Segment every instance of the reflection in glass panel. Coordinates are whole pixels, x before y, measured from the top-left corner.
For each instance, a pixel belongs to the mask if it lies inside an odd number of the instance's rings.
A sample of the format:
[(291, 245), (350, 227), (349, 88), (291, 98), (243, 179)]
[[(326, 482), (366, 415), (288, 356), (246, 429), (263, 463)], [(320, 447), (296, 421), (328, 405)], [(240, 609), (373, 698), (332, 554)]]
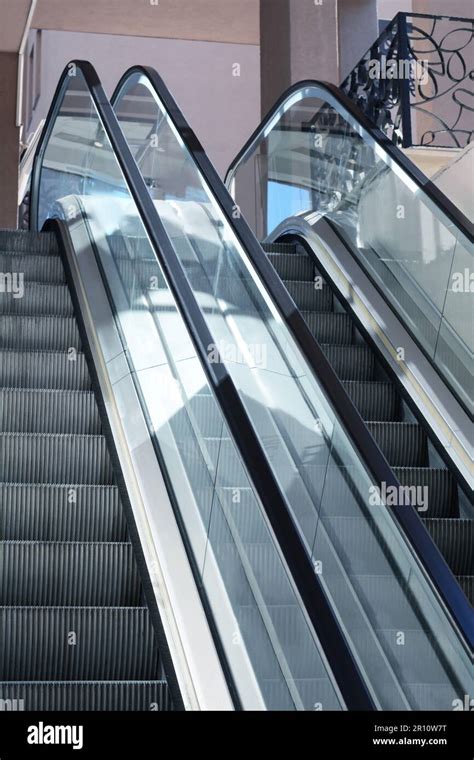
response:
[[(450, 280), (455, 250), (463, 249), (467, 265), (472, 269), (472, 246), (442, 212), (357, 122), (332, 94), (317, 85), (303, 88), (289, 96), (278, 113), (240, 160), (227, 180), (236, 200), (259, 239), (263, 240), (283, 222), (295, 215), (316, 212), (324, 217), (335, 227), (359, 262), (376, 282), (387, 300), (468, 408), (473, 409), (472, 385), (465, 373), (473, 354), (472, 298), (459, 299), (454, 320)], [(449, 360), (437, 346), (446, 346), (450, 324), (454, 341), (451, 345)], [(460, 324), (471, 326), (467, 337)]]

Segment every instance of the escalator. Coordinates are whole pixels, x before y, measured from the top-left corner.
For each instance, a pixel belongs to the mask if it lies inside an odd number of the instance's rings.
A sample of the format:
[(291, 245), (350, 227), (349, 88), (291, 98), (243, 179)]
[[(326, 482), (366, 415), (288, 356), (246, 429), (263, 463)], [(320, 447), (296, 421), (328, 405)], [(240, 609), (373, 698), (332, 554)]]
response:
[(426, 430), (415, 418), (410, 419), (402, 398), (394, 382), (377, 359), (376, 352), (358, 331), (350, 314), (342, 310), (340, 302), (326, 285), (327, 295), (315, 297), (314, 283), (316, 278), (324, 278), (303, 246), (293, 243), (262, 244), (272, 264), (284, 283), (349, 396), (402, 486), (416, 489), (415, 493), (419, 495), (418, 508), (423, 521), (447, 562), (470, 603), (474, 604), (474, 571), (472, 549), (474, 542), (474, 522), (462, 500), (455, 475), (449, 468), (430, 465), (429, 440)]
[[(285, 242), (264, 244), (271, 261), (388, 462), (401, 485), (431, 497), (419, 510), (424, 523), (472, 606), (474, 577), (471, 438), (473, 392), (472, 294), (468, 288), (456, 289), (456, 277), (472, 265), (472, 223), (393, 146), (335, 87), (309, 81), (288, 90), (257, 129), (230, 168), (227, 181), (244, 205), (260, 238)], [(355, 284), (363, 275), (388, 307), (380, 322), (391, 308), (404, 329), (397, 333), (398, 347), (410, 336), (416, 343), (411, 362), (422, 364), (425, 357), (441, 380), (439, 398), (444, 400), (446, 412), (457, 409), (458, 431), (450, 434), (464, 436), (464, 468), (451, 459), (450, 442), (440, 442), (399, 380), (401, 364), (386, 361), (372, 331), (353, 307), (357, 299)], [(343, 276), (321, 253), (326, 242), (337, 239), (354, 265)], [(332, 295), (323, 305), (314, 290), (315, 281), (326, 281)], [(366, 321), (370, 322), (370, 299), (367, 295)], [(383, 324), (377, 326), (386, 343)]]
[[(286, 92), (250, 138), (229, 169), (226, 181), (236, 201), (242, 205), (272, 264), (392, 470), (401, 487), (421, 496), (414, 502), (423, 523), (468, 600), (466, 623), (473, 632), (474, 532), (472, 486), (473, 304), (470, 286), (459, 287), (460, 272), (469, 272), (472, 264), (473, 227), (471, 221), (372, 126), (336, 88), (316, 82), (304, 82)], [(417, 407), (417, 398), (401, 378), (428, 358), (434, 405), (442, 399), (440, 415), (430, 417)], [(403, 353), (393, 361), (387, 360), (387, 325), (395, 326), (397, 343), (391, 342), (392, 354), (413, 339), (410, 367)], [(451, 441), (435, 424), (453, 412), (459, 426), (451, 425)], [(371, 322), (370, 295), (381, 298), (376, 307), (378, 321), (375, 331)], [(359, 279), (367, 283), (364, 309), (357, 302), (365, 286), (357, 287)], [(330, 246), (339, 252), (334, 258)]]
[(0, 232), (0, 270), (8, 274), (21, 273), (24, 278), (24, 293), (2, 292), (0, 325), (1, 429), (1, 626), (2, 634), (0, 692), (5, 704), (16, 704), (19, 710), (126, 710), (171, 709), (171, 698), (144, 593), (92, 385), (57, 240), (53, 233)]
[[(471, 221), (396, 149), (334, 86), (306, 81), (285, 93), (235, 159), (227, 175), (227, 184), (233, 187), (234, 198), (241, 200), (260, 238), (281, 242), (263, 243), (270, 260), (390, 465), (401, 485), (431, 496), (419, 509), (424, 523), (472, 606), (474, 581), (471, 429), (473, 401), (472, 384), (473, 357), (472, 324), (473, 302), (469, 288), (455, 290), (459, 271), (471, 271), (473, 234)], [(369, 328), (358, 319), (352, 279), (344, 281), (321, 261), (321, 243), (331, 237), (335, 235), (417, 344), (419, 361), (426, 357), (445, 385), (440, 385), (449, 409), (458, 406), (466, 442), (465, 468), (460, 470), (450, 458), (449, 443), (436, 446), (436, 436), (416, 409), (416, 400), (403, 393), (398, 369), (385, 360)], [(315, 281), (326, 282), (332, 297), (321, 303), (322, 289), (314, 293)], [(312, 227), (319, 227), (321, 238), (312, 234)], [(351, 269), (351, 276), (360, 277), (357, 266)]]
[[(224, 362), (236, 383), (308, 553), (321, 580), (325, 594), (336, 611), (349, 646), (382, 709), (442, 708), (450, 703), (434, 651), (445, 638), (436, 627), (425, 626), (430, 614), (417, 594), (414, 576), (399, 575), (402, 549), (394, 545), (370, 498), (380, 488), (366, 484), (359, 460), (364, 460), (379, 486), (391, 488), (407, 499), (385, 503), (446, 606), (459, 636), (460, 649), (467, 654), (468, 682), (472, 681), (472, 593), (472, 510), (466, 478), (446, 465), (426, 425), (421, 424), (411, 402), (400, 392), (387, 367), (380, 361), (328, 277), (296, 238), (294, 221), (279, 223), (291, 215), (284, 202), (293, 191), (286, 151), (298, 168), (306, 157), (298, 130), (301, 122), (282, 124), (284, 152), (281, 162), (285, 188), (274, 212), (268, 185), (280, 168), (269, 149), (281, 102), (257, 130), (233, 168), (232, 181), (243, 168), (244, 179), (235, 204), (225, 192), (198, 141), (160, 77), (153, 70), (136, 67), (123, 76), (111, 101), (161, 218), (217, 343), (223, 344)], [(252, 365), (251, 380), (230, 351), (226, 362), (225, 349), (230, 346), (268, 346), (271, 340), (261, 324), (262, 318), (280, 349), (279, 358), (245, 357)], [(320, 399), (314, 396), (310, 381), (316, 376), (340, 417), (329, 434), (330, 446), (326, 451), (317, 434), (326, 434)], [(461, 352), (453, 358), (438, 335), (438, 363), (450, 371), (456, 391), (469, 366)], [(342, 217), (336, 170), (331, 177), (315, 177), (323, 199), (332, 196), (331, 204)], [(266, 259), (241, 214), (258, 223), (252, 225), (260, 237), (285, 241), (266, 244), (270, 261)], [(343, 118), (324, 110), (320, 119), (348, 139)], [(264, 302), (269, 296), (299, 348), (282, 331), (275, 312), (266, 315)], [(351, 156), (344, 178), (351, 189), (359, 156)], [(304, 179), (309, 186), (313, 167), (304, 165)], [(249, 169), (241, 166), (254, 152), (259, 154)], [(312, 115), (312, 102), (301, 109), (306, 120)], [(296, 89), (289, 94), (298, 105), (303, 97)], [(330, 147), (337, 167), (338, 141)], [(446, 308), (439, 333), (451, 316)], [(301, 350), (312, 370), (301, 366)], [(271, 272), (271, 262), (287, 287)], [(360, 453), (352, 453), (346, 433)], [(455, 255), (463, 256), (462, 244)], [(287, 384), (285, 371), (293, 378)]]
[[(212, 340), (94, 69), (85, 62), (72, 62), (62, 74), (36, 154), (31, 185), (30, 219), (33, 232), (2, 232), (2, 269), (25, 290), (9, 288), (2, 302), (3, 397), (2, 402), (2, 670), (0, 692), (2, 709), (50, 710), (301, 709), (318, 699), (329, 710), (372, 705), (330, 610), (325, 621), (340, 674), (334, 674), (313, 625), (319, 592), (304, 580), (313, 569), (298, 557), (299, 541), (230, 378), (220, 360), (210, 360), (206, 348)], [(284, 551), (274, 534), (287, 526)], [(341, 691), (342, 671), (352, 680)]]
[[(318, 205), (305, 206), (311, 194), (305, 194), (297, 211), (322, 212), (321, 196), (347, 227), (350, 214), (341, 202), (341, 186), (353, 192), (347, 203), (354, 205), (357, 162), (371, 157), (348, 152), (338, 156), (342, 140), (349, 144), (358, 131), (344, 124), (344, 110), (339, 116), (320, 104), (319, 119), (328, 133), (335, 126), (336, 137), (330, 147), (333, 176), (321, 177), (306, 159), (307, 135), (299, 135), (301, 113), (276, 128), (285, 98), (301, 106), (305, 126), (314, 114), (312, 100), (307, 104), (295, 87), (277, 106), (248, 142), (231, 172), (231, 181), (242, 180), (236, 206), (224, 193), (197, 140), (156, 72), (136, 67), (125, 75), (111, 101), (165, 225), (172, 205), (178, 215), (184, 212), (184, 198), (203, 197), (206, 181), (232, 227), (240, 243), (245, 246), (251, 262), (335, 404), (346, 426), (350, 426), (379, 482), (397, 491), (397, 500), (386, 501), (452, 613), (472, 667), (472, 508), (468, 479), (448, 462), (428, 425), (421, 420), (413, 400), (401, 392), (390, 368), (384, 363), (344, 303), (343, 297), (297, 233), (291, 214), (302, 187), (291, 180), (292, 160), (308, 189), (312, 179), (319, 189)], [(422, 661), (427, 642), (422, 625), (411, 620), (409, 654), (396, 655), (385, 607), (389, 598), (394, 605), (393, 619), (403, 619), (403, 602), (397, 607), (398, 592), (381, 558), (374, 557), (370, 540), (347, 505), (348, 494), (338, 490), (327, 475), (322, 494), (311, 492), (318, 477), (316, 444), (309, 432), (280, 419), (274, 401), (270, 412), (309, 493), (322, 517), (327, 508), (333, 546), (347, 572), (352, 590), (377, 631), (376, 636), (414, 707), (448, 704), (437, 667)], [(469, 387), (462, 388), (469, 371), (469, 345), (463, 347), (463, 330), (450, 343), (445, 337), (462, 325), (463, 314), (453, 314), (445, 298), (433, 361), (455, 395), (461, 388), (469, 405)], [(210, 284), (210, 294), (223, 303), (217, 310), (230, 312), (233, 321), (250, 310), (235, 280), (246, 278), (240, 269), (219, 261), (219, 274), (202, 264)], [(283, 241), (265, 244), (270, 261), (287, 287), (285, 296), (268, 268), (241, 215), (243, 211), (260, 237)], [(289, 502), (306, 538), (309, 531), (309, 516), (304, 510), (305, 496), (294, 483)], [(457, 247), (453, 245), (452, 256), (459, 263), (467, 252), (469, 232), (462, 222)], [(183, 264), (199, 301), (203, 271), (199, 276), (183, 256)], [(176, 153), (172, 131), (179, 131), (191, 157), (185, 160)], [(276, 203), (272, 204), (270, 184), (276, 177), (285, 187)], [(164, 156), (160, 161), (146, 143), (155, 134)], [(347, 488), (360, 504), (361, 492), (357, 474)], [(255, 426), (260, 410), (241, 390)], [(428, 295), (440, 268), (437, 260), (429, 269)], [(260, 422), (264, 447), (272, 437), (272, 431)], [(345, 599), (344, 614), (355, 624), (356, 614)], [(402, 305), (413, 322), (414, 311), (408, 297)], [(446, 201), (444, 213), (456, 220), (456, 210)], [(431, 645), (444, 637), (435, 629), (431, 631)], [(430, 201), (438, 200), (436, 190), (425, 188)], [(396, 268), (389, 259), (386, 266), (394, 281)], [(257, 333), (241, 328), (248, 342)], [(331, 584), (336, 609), (342, 603)], [(272, 130), (279, 132), (272, 154)], [(191, 225), (187, 237), (199, 236)], [(310, 140), (315, 139), (315, 126), (311, 123)], [(312, 545), (312, 556), (324, 553)], [(282, 156), (278, 154), (280, 136), (283, 140)], [(169, 193), (166, 181), (173, 167)], [(401, 296), (400, 283), (392, 295)], [(195, 178), (189, 179), (193, 161)], [(338, 175), (338, 160), (344, 182)], [(436, 219), (435, 235), (441, 223)], [(417, 684), (410, 683), (415, 672)], [(335, 98), (331, 89), (333, 111)]]
[[(154, 71), (135, 66), (121, 81), (110, 105), (90, 64), (73, 61), (61, 78), (36, 155), (31, 187), (30, 233), (16, 233), (17, 246), (31, 249), (31, 260), (1, 258), (7, 272), (23, 271), (32, 295), (20, 304), (7, 297), (2, 326), (6, 394), (15, 399), (5, 407), (2, 436), (22, 439), (3, 454), (3, 484), (14, 510), (21, 495), (34, 501), (31, 520), (5, 520), (5, 546), (23, 543), (24, 582), (2, 583), (7, 621), (4, 631), (9, 653), (1, 679), (0, 699), (14, 699), (25, 688), (25, 708), (162, 709), (448, 710), (472, 688), (472, 610), (465, 595), (472, 574), (466, 555), (450, 569), (430, 535), (445, 542), (448, 562), (451, 542), (464, 541), (467, 509), (460, 480), (431, 465), (431, 447), (424, 428), (406, 417), (406, 402), (352, 320), (328, 276), (297, 242), (272, 243), (267, 259), (161, 79)], [(404, 478), (436, 485), (425, 524), (412, 503), (402, 506), (371, 498), (383, 485), (397, 487)], [(23, 617), (42, 603), (47, 611), (35, 624), (36, 639), (25, 635), (23, 650), (16, 650)], [(56, 487), (74, 498), (64, 510), (50, 494)], [(65, 353), (77, 357), (81, 372), (60, 366)], [(458, 528), (444, 529), (447, 513)], [(45, 287), (34, 285), (42, 267)]]

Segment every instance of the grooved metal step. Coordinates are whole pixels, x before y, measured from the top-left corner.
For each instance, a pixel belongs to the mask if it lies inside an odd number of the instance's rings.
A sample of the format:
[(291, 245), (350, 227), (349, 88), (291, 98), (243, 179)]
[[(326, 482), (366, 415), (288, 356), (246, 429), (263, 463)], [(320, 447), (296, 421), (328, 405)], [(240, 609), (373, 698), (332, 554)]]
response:
[(31, 350), (23, 351), (11, 349), (0, 350), (0, 386), (6, 388), (14, 387), (19, 388), (78, 390), (91, 390), (91, 381), (84, 355), (76, 351), (38, 351)]
[(297, 247), (294, 243), (272, 242), (270, 243), (264, 242), (260, 245), (266, 253), (271, 254), (288, 254), (292, 256), (296, 256)]
[(3, 315), (0, 320), (0, 349), (10, 348), (14, 349), (48, 351), (67, 351), (71, 349), (81, 350), (81, 342), (76, 321), (73, 317), (39, 316), (29, 316)]
[(0, 607), (0, 630), (6, 632), (0, 650), (0, 680), (136, 680), (140, 679), (151, 680), (159, 678), (159, 658), (147, 609), (143, 607)]
[(426, 436), (422, 428), (417, 423), (399, 422), (367, 422), (367, 426), (390, 464), (396, 467), (419, 467), (427, 465), (427, 447)]
[(73, 305), (67, 285), (36, 282), (25, 279), (20, 289), (18, 282), (14, 281), (15, 287), (15, 292), (0, 292), (0, 314), (37, 315), (53, 315), (69, 317), (73, 315)]
[(474, 576), (474, 521), (466, 519), (431, 519), (424, 520), (426, 526), (454, 574), (458, 576)]
[(37, 390), (23, 389), (0, 389), (0, 432), (60, 433), (101, 434), (101, 425), (94, 394), (89, 391)]
[(0, 699), (4, 709), (47, 710), (132, 710), (173, 709), (148, 611), (143, 605), (143, 593), (105, 438), (101, 434), (101, 423), (81, 342), (56, 240), (52, 235), (0, 231), (0, 272), (13, 275), (0, 295), (0, 606)]
[(120, 711), (172, 711), (172, 704), (167, 684), (165, 680), (91, 681), (24, 681), (0, 681), (0, 697), (6, 709), (32, 711)]
[(0, 433), (0, 470), (4, 482), (35, 483), (55, 484), (75, 482), (79, 484), (113, 485), (113, 473), (105, 439), (101, 436), (88, 436), (73, 434), (50, 434)]
[(0, 252), (0, 270), (3, 274), (8, 273), (22, 274), (25, 281), (32, 281), (50, 284), (64, 284), (66, 280), (63, 264), (59, 256), (50, 256), (35, 254), (23, 254), (7, 252)]
[(353, 339), (353, 324), (348, 314), (341, 313), (306, 311), (302, 310), (302, 314), (310, 329), (318, 342), (323, 344), (344, 345), (350, 345)]
[(2, 572), (2, 585), (0, 589), (0, 606), (36, 605), (41, 606), (138, 606), (140, 602), (140, 584), (131, 544), (127, 543), (33, 542), (14, 541), (0, 543), (0, 565)]
[(360, 413), (364, 420), (383, 421), (395, 421), (399, 416), (399, 397), (393, 384), (389, 382), (372, 382), (344, 381), (343, 385)]
[(50, 255), (59, 253), (58, 245), (56, 237), (52, 232), (35, 232), (20, 230), (5, 229), (0, 231), (0, 251), (10, 251), (15, 253), (22, 252), (34, 252), (35, 255)]
[(375, 360), (373, 352), (366, 346), (352, 345), (336, 345), (322, 344), (322, 348), (331, 364), (341, 380), (354, 380), (365, 381), (374, 379)]
[(49, 485), (0, 483), (0, 540), (49, 541), (96, 541), (123, 542), (127, 540), (127, 528), (118, 491), (115, 486), (63, 485)]
[(450, 471), (446, 469), (433, 468), (395, 467), (394, 471), (401, 485), (410, 487), (415, 486), (426, 490), (427, 500), (427, 510), (423, 513), (423, 517), (436, 518), (459, 518), (459, 509), (456, 483)]
[(285, 282), (286, 287), (299, 309), (304, 310), (312, 310), (320, 312), (330, 312), (333, 307), (333, 299), (332, 290), (326, 285), (319, 286), (319, 283), (302, 281), (295, 281), (291, 280)]
[(308, 256), (291, 253), (270, 253), (268, 257), (270, 261), (282, 279), (287, 280), (312, 280), (317, 273), (316, 269)]

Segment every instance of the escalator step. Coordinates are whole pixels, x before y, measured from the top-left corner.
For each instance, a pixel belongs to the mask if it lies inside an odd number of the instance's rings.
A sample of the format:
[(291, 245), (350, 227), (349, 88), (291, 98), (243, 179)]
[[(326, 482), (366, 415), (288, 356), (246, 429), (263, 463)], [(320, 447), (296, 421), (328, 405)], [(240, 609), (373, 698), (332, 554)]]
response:
[(309, 256), (292, 253), (269, 253), (269, 259), (277, 272), (283, 280), (291, 280), (312, 281), (316, 273), (315, 267)]
[(57, 240), (54, 234), (50, 232), (34, 232), (19, 230), (5, 229), (0, 231), (0, 251), (10, 251), (15, 253), (22, 252), (31, 252), (37, 255), (58, 254), (58, 247)]
[(426, 518), (459, 518), (459, 511), (456, 482), (448, 469), (427, 468), (397, 467), (393, 470), (402, 485), (426, 488), (428, 508), (422, 515)]
[[(10, 292), (0, 292), (0, 314), (37, 315), (53, 315), (69, 317), (73, 315), (73, 305), (67, 285), (26, 281), (23, 283), (22, 292), (18, 290), (15, 292), (20, 293), (20, 297), (16, 297)], [(18, 288), (18, 282), (14, 286)]]
[(264, 242), (260, 245), (266, 253), (286, 253), (291, 255), (295, 254), (297, 250), (297, 246), (293, 243), (273, 242), (270, 243)]
[(131, 543), (75, 543), (13, 541), (0, 543), (0, 566), (2, 570), (2, 585), (0, 589), (0, 606), (18, 606), (22, 605), (39, 606), (122, 606), (131, 607), (140, 605), (140, 583)]
[(0, 431), (5, 432), (58, 433), (98, 434), (101, 430), (101, 425), (94, 394), (90, 391), (36, 390), (24, 389), (20, 390), (10, 389), (0, 389)]
[(348, 314), (329, 312), (304, 311), (303, 309), (302, 314), (310, 329), (318, 342), (325, 344), (342, 345), (347, 345), (352, 343), (353, 337), (353, 323)]
[(84, 354), (76, 351), (69, 352), (63, 351), (20, 351), (11, 349), (9, 350), (0, 350), (0, 386), (4, 388), (24, 388), (78, 390), (90, 390), (91, 382)]
[(371, 422), (367, 423), (368, 428), (390, 464), (395, 467), (424, 467), (427, 463), (427, 445), (426, 436), (421, 426), (415, 423), (401, 422)]
[(0, 612), (0, 630), (6, 632), (0, 650), (0, 680), (125, 680), (156, 679), (159, 675), (159, 660), (148, 610), (143, 607), (81, 607), (1, 607)]
[(324, 284), (320, 287), (316, 287), (316, 283), (304, 281), (286, 281), (285, 284), (288, 291), (300, 310), (312, 310), (320, 312), (328, 312), (332, 311), (333, 305), (333, 295), (330, 287)]
[(117, 487), (113, 486), (57, 485), (34, 485), (1, 483), (0, 488), (0, 540), (51, 541), (101, 541), (122, 542), (127, 540), (127, 527)]
[(432, 537), (455, 575), (468, 576), (474, 576), (474, 521), (467, 519), (426, 519), (425, 524)]
[(173, 709), (167, 684), (164, 680), (141, 681), (115, 681), (30, 681), (0, 682), (0, 699), (4, 700), (3, 704), (8, 704), (7, 699), (18, 709), (30, 711), (133, 711), (167, 711)]
[(399, 398), (393, 384), (389, 382), (364, 382), (344, 381), (343, 384), (348, 394), (351, 398), (364, 420), (383, 421), (395, 421), (399, 416)]
[(66, 483), (113, 485), (113, 473), (105, 439), (101, 436), (92, 436), (57, 434), (34, 434), (0, 433), (0, 470), (3, 482), (22, 483), (43, 483), (47, 484)]
[(375, 360), (373, 352), (366, 346), (350, 345), (338, 346), (323, 344), (322, 347), (330, 363), (341, 380), (374, 380)]
[(65, 284), (66, 280), (63, 264), (61, 258), (55, 255), (47, 255), (29, 254), (2, 252), (0, 255), (0, 270), (3, 273), (22, 273), (25, 282), (30, 281), (52, 284)]
[(0, 320), (0, 349), (8, 348), (26, 350), (59, 351), (66, 351), (72, 349), (80, 350), (81, 346), (80, 338), (76, 320), (72, 317), (38, 316), (20, 316), (4, 315)]
[(24, 292), (0, 293), (0, 481), (0, 659), (0, 699), (24, 700), (23, 709), (169, 709), (171, 705), (148, 612), (143, 606), (142, 587), (107, 449), (84, 355), (80, 351), (80, 337), (55, 238), (50, 235), (0, 233), (0, 271), (23, 274), (24, 282), (12, 280), (12, 285), (24, 285)]

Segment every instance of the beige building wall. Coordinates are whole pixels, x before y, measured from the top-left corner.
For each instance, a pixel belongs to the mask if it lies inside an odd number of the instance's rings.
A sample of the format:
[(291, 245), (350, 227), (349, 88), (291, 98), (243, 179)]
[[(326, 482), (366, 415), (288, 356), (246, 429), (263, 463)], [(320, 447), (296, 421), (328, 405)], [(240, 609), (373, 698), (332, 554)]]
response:
[(260, 20), (261, 42), (261, 71), (262, 111), (266, 113), (283, 91), (292, 84), (303, 79), (318, 79), (339, 85), (347, 74), (368, 48), (378, 34), (376, 0), (261, 0)]
[(378, 12), (379, 18), (384, 19), (392, 19), (399, 12), (413, 12), (437, 15), (446, 15), (470, 18), (474, 17), (474, 5), (472, 0), (377, 0)]
[[(30, 133), (47, 112), (59, 78), (66, 64), (74, 58), (88, 60), (94, 65), (109, 97), (123, 73), (132, 65), (139, 64), (153, 66), (163, 78), (219, 172), (223, 174), (234, 156), (260, 119), (260, 60), (259, 47), (255, 45), (119, 36), (98, 34), (43, 31), (41, 35), (41, 78), (40, 95), (26, 128)], [(30, 34), (29, 52), (37, 39), (35, 32)], [(24, 91), (31, 91), (31, 84)]]
[(16, 125), (16, 89), (18, 56), (12, 52), (0, 52), (0, 101), (1, 105), (0, 114), (0, 228), (6, 228), (15, 227), (17, 223), (17, 196), (19, 161), (19, 129)]

